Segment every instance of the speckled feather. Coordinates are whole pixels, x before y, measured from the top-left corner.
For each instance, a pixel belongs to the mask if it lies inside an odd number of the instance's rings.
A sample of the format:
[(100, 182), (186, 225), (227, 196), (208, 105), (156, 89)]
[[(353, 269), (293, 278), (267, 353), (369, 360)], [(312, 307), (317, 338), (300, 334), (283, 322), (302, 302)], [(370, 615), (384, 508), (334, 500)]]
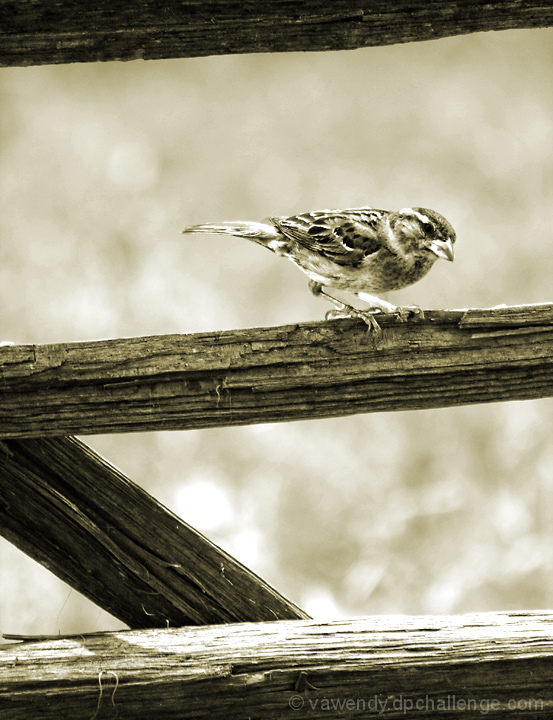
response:
[[(354, 293), (361, 296), (401, 289), (416, 282), (426, 275), (438, 257), (453, 260), (454, 229), (446, 219), (437, 212), (420, 207), (406, 208), (396, 212), (365, 207), (340, 210), (323, 210), (286, 217), (271, 217), (262, 223), (244, 222), (199, 225), (186, 228), (183, 232), (208, 232), (229, 234), (247, 238), (291, 260), (305, 272), (312, 282), (311, 288), (315, 291), (317, 286), (326, 286)], [(395, 307), (374, 297), (373, 307), (390, 312)]]
[(383, 211), (366, 208), (338, 211), (317, 211), (290, 217), (274, 217), (268, 219), (286, 236), (295, 240), (305, 248), (328, 258), (341, 265), (357, 266), (368, 256), (378, 251), (382, 246), (380, 236)]

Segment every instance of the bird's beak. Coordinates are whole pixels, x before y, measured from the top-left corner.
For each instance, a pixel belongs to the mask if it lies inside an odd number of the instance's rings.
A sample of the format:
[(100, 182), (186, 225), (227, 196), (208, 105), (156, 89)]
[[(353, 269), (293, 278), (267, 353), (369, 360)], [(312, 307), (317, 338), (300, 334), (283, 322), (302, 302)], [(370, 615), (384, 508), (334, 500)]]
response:
[(436, 255), (440, 258), (450, 261), (454, 261), (454, 252), (452, 239), (449, 236), (446, 241), (440, 240), (433, 240), (429, 243), (428, 248)]

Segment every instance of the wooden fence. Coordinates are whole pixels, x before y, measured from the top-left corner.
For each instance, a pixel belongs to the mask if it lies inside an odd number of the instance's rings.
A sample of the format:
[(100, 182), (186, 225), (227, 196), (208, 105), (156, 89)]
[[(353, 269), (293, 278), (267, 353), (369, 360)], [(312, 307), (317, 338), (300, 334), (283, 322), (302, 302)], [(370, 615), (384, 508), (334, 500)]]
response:
[[(362, 322), (349, 320), (234, 331), (51, 345), (0, 346), (0, 532), (14, 544), (130, 627), (130, 631), (61, 637), (21, 637), (0, 652), (0, 714), (1, 718), (220, 718), (483, 717), (550, 717), (553, 711), (551, 613), (507, 613), (441, 617), (368, 618), (324, 623), (312, 621), (304, 611), (161, 505), (72, 435), (223, 426), (553, 396), (553, 304), (482, 310), (435, 311), (412, 323), (398, 324), (383, 318), (381, 335), (370, 334)], [(271, 51), (340, 49), (429, 39), (482, 30), (553, 25), (553, 9), (548, 2), (276, 2), (152, 2), (133, 5), (120, 2), (19, 2), (2, 2), (0, 64), (13, 65)]]

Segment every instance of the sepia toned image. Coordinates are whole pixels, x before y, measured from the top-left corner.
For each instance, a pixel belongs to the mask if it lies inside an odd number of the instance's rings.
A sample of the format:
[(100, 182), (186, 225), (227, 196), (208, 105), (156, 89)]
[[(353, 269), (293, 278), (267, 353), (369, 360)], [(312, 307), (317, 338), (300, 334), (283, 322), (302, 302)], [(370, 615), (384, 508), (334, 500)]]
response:
[[(484, 379), (472, 398), (466, 387), (446, 393), (440, 386), (440, 311), (552, 303), (553, 99), (550, 88), (553, 31), (539, 28), (483, 32), (431, 40), (339, 51), (263, 53), (1, 68), (0, 77), (0, 353), (13, 347), (137, 338), (142, 360), (161, 336), (187, 336), (259, 338), (278, 353), (287, 333), (298, 328), (310, 337), (301, 364), (305, 378), (313, 372), (313, 402), (326, 391), (317, 366), (327, 327), (344, 333), (344, 357), (333, 339), (332, 357), (343, 362), (344, 396), (338, 410), (314, 412), (308, 406), (290, 418), (256, 407), (256, 419), (232, 419), (233, 391), (223, 381), (212, 391), (214, 411), (223, 407), (229, 420), (184, 426), (170, 416), (154, 428), (56, 433), (75, 436), (186, 524), (280, 593), (301, 616), (321, 622), (400, 614), (442, 616), (457, 614), (544, 610), (553, 606), (553, 462), (551, 389), (523, 392), (550, 363), (546, 357), (515, 374), (507, 391)], [(69, 635), (125, 629), (132, 624), (110, 614), (16, 547), (0, 531), (0, 631), (8, 635)], [(436, 367), (412, 378), (422, 399), (413, 409), (348, 405), (348, 353), (374, 351), (375, 363), (394, 360), (400, 332), (413, 359), (425, 348), (418, 335), (435, 318)], [(547, 341), (545, 330), (527, 329), (528, 343)], [(391, 393), (410, 383), (409, 373), (390, 381)], [(174, 356), (196, 338), (171, 339)], [(300, 677), (299, 696), (318, 682)], [(238, 347), (227, 368), (244, 361)], [(106, 426), (120, 421), (106, 406)]]

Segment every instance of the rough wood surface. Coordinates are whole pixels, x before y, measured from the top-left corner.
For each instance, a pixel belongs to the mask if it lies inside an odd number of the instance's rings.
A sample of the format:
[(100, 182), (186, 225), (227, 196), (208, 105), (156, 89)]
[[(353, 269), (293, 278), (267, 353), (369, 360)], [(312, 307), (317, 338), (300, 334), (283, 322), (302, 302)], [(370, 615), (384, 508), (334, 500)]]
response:
[(305, 618), (309, 616), (241, 564), (165, 508), (80, 441), (73, 438), (0, 441), (0, 534), (80, 592), (133, 628), (145, 628), (252, 621)]
[(177, 719), (321, 718), (458, 718), (468, 720), (485, 717), (517, 719), (550, 718), (553, 712), (553, 615), (542, 613), (503, 613), (436, 617), (372, 617), (324, 623), (308, 621), (226, 625), (76, 636), (63, 639), (11, 646), (0, 652), (0, 714), (3, 720), (65, 718), (89, 720), (98, 717)]
[(443, 0), (439, 2), (424, 0), (293, 0), (151, 0), (131, 3), (120, 0), (96, 0), (90, 3), (79, 0), (0, 0), (0, 65), (16, 65), (166, 58), (238, 53), (350, 49), (368, 46), (427, 40), (481, 31), (544, 27), (553, 25), (553, 9), (549, 0), (495, 0)]
[(215, 427), (338, 416), (369, 412), (443, 407), (464, 404), (549, 397), (553, 395), (553, 304), (490, 309), (427, 312), (426, 319), (399, 323), (392, 317), (381, 318), (382, 334), (369, 332), (360, 320), (344, 320), (222, 332), (119, 339), (52, 345), (0, 346), (0, 437), (27, 437)]

